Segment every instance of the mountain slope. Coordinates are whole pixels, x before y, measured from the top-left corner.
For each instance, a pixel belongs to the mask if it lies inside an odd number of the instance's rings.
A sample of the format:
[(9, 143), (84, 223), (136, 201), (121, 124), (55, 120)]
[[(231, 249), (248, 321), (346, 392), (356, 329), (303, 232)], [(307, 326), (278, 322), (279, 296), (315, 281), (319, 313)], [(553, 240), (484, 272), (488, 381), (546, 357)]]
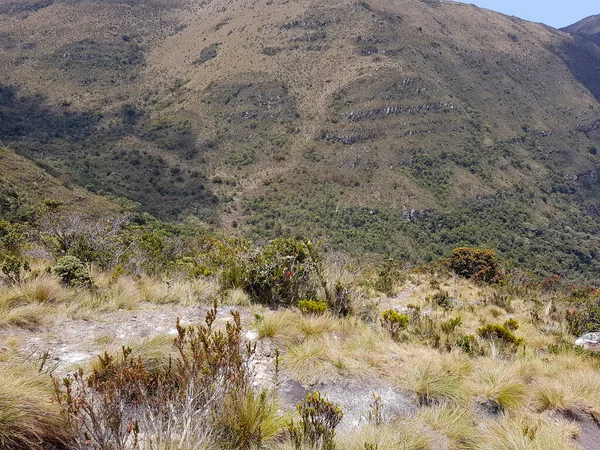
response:
[(583, 19), (576, 23), (560, 30), (576, 35), (578, 35), (593, 42), (597, 45), (600, 45), (600, 15), (595, 15)]
[(0, 218), (14, 220), (31, 220), (36, 212), (50, 202), (54, 205), (63, 205), (71, 211), (77, 211), (97, 217), (118, 213), (119, 209), (117, 205), (102, 197), (92, 195), (81, 188), (72, 185), (72, 177), (66, 173), (60, 174), (56, 178), (30, 161), (16, 154), (7, 147), (0, 146)]
[(199, 2), (178, 0), (126, 1), (57, 0), (50, 2), (0, 0), (0, 73), (6, 84), (0, 97), (0, 138), (30, 158), (74, 175), (86, 188), (138, 200), (150, 212), (171, 220), (191, 213), (260, 240), (291, 232), (325, 238), (333, 247), (359, 253), (388, 254), (416, 262), (436, 258), (457, 245), (487, 245), (541, 273), (583, 274), (592, 282), (598, 276), (598, 262), (600, 139), (600, 82), (595, 75), (600, 62), (600, 49), (587, 41), (553, 29), (460, 3), (416, 0), (359, 2), (346, 0), (320, 2), (314, 0), (253, 2), (239, 0)]

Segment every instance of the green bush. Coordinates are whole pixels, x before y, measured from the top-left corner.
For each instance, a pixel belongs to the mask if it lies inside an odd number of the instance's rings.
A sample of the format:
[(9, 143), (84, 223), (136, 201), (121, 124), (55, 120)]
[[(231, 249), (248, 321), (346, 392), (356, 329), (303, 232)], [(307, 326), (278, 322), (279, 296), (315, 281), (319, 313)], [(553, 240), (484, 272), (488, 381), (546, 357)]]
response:
[(30, 266), (28, 262), (16, 256), (9, 255), (4, 258), (0, 266), (2, 272), (6, 277), (10, 283), (20, 283), (22, 278), (22, 273), (30, 270)]
[(82, 261), (73, 256), (65, 256), (58, 259), (56, 263), (52, 268), (52, 273), (58, 276), (65, 285), (73, 287), (80, 287), (91, 288), (93, 285), (93, 281)]
[(448, 334), (452, 333), (454, 330), (462, 324), (462, 318), (460, 317), (455, 317), (457, 318), (452, 318), (447, 321), (446, 321), (441, 324), (442, 331)]
[(305, 314), (310, 314), (319, 315), (324, 313), (327, 309), (327, 303), (322, 300), (312, 300), (306, 299), (308, 300), (300, 300), (298, 303), (298, 308)]
[(311, 255), (310, 248), (312, 244), (306, 240), (298, 240), (291, 238), (278, 238), (265, 245), (260, 252), (251, 258), (248, 267), (248, 275), (244, 289), (252, 299), (260, 303), (273, 306), (290, 306), (298, 304), (299, 300), (316, 297), (318, 282), (317, 265)]
[(500, 267), (498, 259), (494, 251), (488, 249), (466, 248), (458, 248), (453, 250), (450, 259), (450, 268), (457, 274), (466, 278), (472, 279), (476, 281), (491, 282), (498, 281), (501, 277)]
[(401, 331), (405, 330), (410, 320), (408, 316), (401, 314), (393, 309), (389, 309), (382, 313), (381, 323), (382, 327), (388, 331), (394, 339), (398, 339)]
[(583, 302), (575, 309), (569, 310), (566, 317), (568, 328), (570, 333), (576, 336), (580, 336), (588, 332), (598, 331), (600, 328), (600, 300), (596, 299), (590, 299), (584, 302)]
[(503, 351), (509, 354), (514, 354), (518, 347), (524, 343), (523, 338), (517, 338), (509, 329), (502, 325), (496, 324), (489, 324), (478, 328), (477, 333), (481, 338), (494, 345), (497, 345), (499, 350)]
[(453, 307), (453, 303), (448, 292), (446, 291), (439, 291), (435, 293), (430, 299), (432, 303), (446, 310), (451, 310)]

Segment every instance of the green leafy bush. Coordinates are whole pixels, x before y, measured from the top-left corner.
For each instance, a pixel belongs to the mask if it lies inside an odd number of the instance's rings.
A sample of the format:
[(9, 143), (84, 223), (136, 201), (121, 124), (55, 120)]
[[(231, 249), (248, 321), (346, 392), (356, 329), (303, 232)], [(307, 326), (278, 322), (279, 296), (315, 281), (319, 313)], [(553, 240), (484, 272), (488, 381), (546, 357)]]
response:
[(263, 304), (275, 306), (287, 306), (296, 305), (299, 300), (316, 297), (318, 283), (317, 266), (311, 255), (310, 248), (312, 244), (306, 240), (298, 240), (291, 238), (278, 238), (265, 245), (260, 252), (251, 258), (248, 267), (248, 273), (244, 290), (256, 301)]
[(289, 424), (289, 433), (293, 444), (296, 450), (311, 448), (326, 450), (333, 450), (335, 447), (334, 441), (335, 433), (335, 429), (341, 421), (343, 417), (343, 413), (338, 405), (328, 400), (317, 391), (307, 394), (302, 403), (297, 405), (297, 409), (300, 416), (300, 421), (297, 426), (293, 421)]
[(312, 314), (316, 315), (323, 314), (327, 309), (327, 303), (322, 300), (312, 300), (307, 299), (298, 301), (298, 308), (305, 314)]
[(457, 274), (464, 277), (478, 281), (489, 282), (498, 281), (501, 277), (501, 273), (498, 259), (494, 251), (488, 249), (466, 248), (458, 248), (453, 250), (450, 259), (450, 268)]
[(73, 287), (80, 287), (91, 288), (93, 285), (93, 281), (89, 273), (83, 263), (77, 258), (73, 256), (65, 256), (58, 259), (56, 263), (52, 268), (52, 273), (58, 276), (65, 285)]
[(21, 282), (23, 272), (26, 272), (30, 270), (30, 266), (28, 262), (16, 256), (9, 255), (4, 257), (0, 266), (2, 272), (6, 277), (10, 283), (16, 284)]
[(453, 303), (448, 292), (446, 291), (439, 291), (435, 293), (430, 298), (432, 303), (446, 310), (451, 310), (453, 307)]
[(600, 328), (600, 300), (596, 299), (589, 299), (588, 301), (582, 302), (576, 308), (568, 310), (566, 318), (568, 326), (569, 332), (576, 336), (579, 336), (588, 332), (598, 331)]
[(382, 313), (381, 323), (382, 327), (388, 331), (394, 339), (398, 339), (401, 331), (405, 330), (410, 320), (408, 316), (401, 314), (393, 309), (389, 309)]
[(477, 333), (480, 337), (494, 346), (497, 350), (502, 351), (508, 354), (514, 354), (518, 347), (525, 342), (522, 338), (517, 338), (509, 329), (502, 325), (496, 324), (489, 324), (478, 328)]
[(455, 317), (457, 318), (452, 318), (447, 321), (443, 322), (441, 325), (442, 331), (448, 334), (452, 333), (454, 330), (462, 324), (462, 318), (460, 317)]

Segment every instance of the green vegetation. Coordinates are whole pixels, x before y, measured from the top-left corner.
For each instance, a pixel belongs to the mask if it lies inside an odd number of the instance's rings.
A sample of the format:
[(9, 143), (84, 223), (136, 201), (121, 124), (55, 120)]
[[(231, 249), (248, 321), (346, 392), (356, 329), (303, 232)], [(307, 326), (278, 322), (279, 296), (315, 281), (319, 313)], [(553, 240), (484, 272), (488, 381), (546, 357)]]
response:
[(212, 59), (216, 58), (218, 54), (218, 50), (220, 45), (219, 43), (214, 43), (202, 49), (199, 56), (193, 63), (195, 65), (201, 65), (207, 62)]

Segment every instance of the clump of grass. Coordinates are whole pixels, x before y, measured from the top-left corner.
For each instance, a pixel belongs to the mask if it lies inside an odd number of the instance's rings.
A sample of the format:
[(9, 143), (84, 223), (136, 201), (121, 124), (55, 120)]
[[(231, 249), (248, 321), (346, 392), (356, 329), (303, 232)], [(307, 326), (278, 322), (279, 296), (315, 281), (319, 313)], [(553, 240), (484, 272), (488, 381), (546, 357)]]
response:
[(297, 323), (299, 319), (298, 315), (291, 311), (283, 309), (276, 312), (269, 313), (263, 316), (257, 316), (256, 327), (260, 339), (269, 338), (287, 342), (294, 341), (299, 338), (299, 333), (297, 329)]
[(0, 328), (7, 326), (15, 326), (21, 328), (32, 330), (37, 328), (44, 323), (49, 311), (46, 306), (37, 304), (31, 304), (14, 308), (4, 308), (0, 307)]
[(473, 418), (469, 409), (460, 407), (443, 405), (437, 405), (430, 407), (424, 407), (420, 408), (417, 414), (416, 419), (424, 422), (447, 437), (452, 443), (451, 448), (457, 449), (476, 449), (479, 442), (479, 435)]
[(226, 399), (223, 413), (218, 419), (219, 439), (223, 444), (225, 448), (250, 449), (256, 446), (265, 445), (275, 440), (282, 435), (287, 424), (286, 418), (279, 413), (279, 405), (273, 392), (265, 391), (257, 392), (249, 391), (235, 393)]
[(505, 411), (509, 409), (515, 409), (521, 406), (525, 400), (526, 390), (526, 384), (512, 371), (507, 369), (506, 365), (501, 365), (490, 363), (486, 364), (482, 362), (482, 365), (475, 371), (472, 385), (472, 394), (488, 402), (492, 402), (499, 411)]
[(331, 372), (327, 367), (328, 355), (327, 349), (323, 347), (323, 342), (319, 339), (311, 338), (306, 340), (301, 344), (290, 347), (282, 358), (283, 365), (298, 379), (308, 382), (314, 382), (325, 375)]
[(23, 285), (22, 289), (23, 293), (29, 302), (36, 303), (60, 303), (67, 300), (73, 296), (72, 293), (65, 289), (56, 278), (49, 276), (40, 276), (31, 279)]
[(298, 330), (304, 337), (318, 336), (337, 331), (339, 326), (340, 320), (328, 314), (318, 315), (319, 316), (313, 315), (303, 316), (298, 320), (297, 325)]
[(210, 279), (200, 279), (189, 281), (180, 279), (167, 281), (146, 277), (139, 281), (139, 290), (142, 296), (142, 300), (156, 304), (180, 304), (186, 306), (191, 306), (201, 304), (209, 305), (216, 296), (218, 292), (218, 285)]
[(542, 415), (511, 415), (498, 420), (490, 421), (485, 425), (480, 443), (478, 448), (483, 450), (576, 450), (580, 448), (575, 440), (579, 435), (580, 430), (574, 423), (554, 418), (550, 419)]
[(463, 397), (462, 384), (460, 374), (446, 368), (439, 361), (431, 360), (423, 364), (416, 365), (412, 368), (399, 380), (402, 387), (414, 393), (421, 405), (430, 405), (442, 402), (457, 402)]
[(345, 433), (339, 433), (336, 440), (337, 448), (348, 450), (363, 450), (367, 449), (388, 450), (395, 450), (399, 449), (408, 450), (427, 450), (447, 447), (447, 440), (441, 434), (437, 433), (421, 421), (412, 420), (395, 423), (385, 423), (378, 426), (371, 424), (366, 424), (361, 427)]
[(229, 289), (223, 299), (223, 304), (227, 305), (236, 306), (250, 306), (251, 304), (249, 296), (240, 288), (232, 288), (234, 289)]
[(552, 410), (562, 411), (579, 410), (581, 406), (577, 400), (569, 385), (558, 379), (544, 379), (534, 383), (532, 395), (535, 408), (539, 411)]
[(0, 365), (0, 428), (0, 448), (8, 450), (26, 449), (39, 450), (62, 446), (69, 442), (66, 424), (59, 408), (52, 402), (53, 386), (49, 377), (40, 375), (32, 368), (27, 366), (18, 367), (14, 366), (8, 367)]

